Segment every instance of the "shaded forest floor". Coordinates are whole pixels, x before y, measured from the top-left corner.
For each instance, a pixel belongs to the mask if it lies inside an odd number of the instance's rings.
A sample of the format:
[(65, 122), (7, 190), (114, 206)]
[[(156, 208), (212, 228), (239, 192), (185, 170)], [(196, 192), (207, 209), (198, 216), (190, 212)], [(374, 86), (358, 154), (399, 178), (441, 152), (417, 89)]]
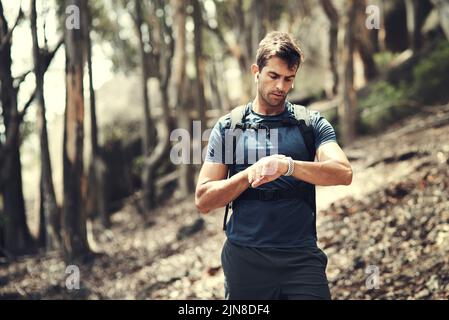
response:
[[(354, 183), (348, 187), (318, 188), (318, 229), (319, 245), (329, 257), (327, 271), (333, 299), (448, 299), (449, 293), (449, 106), (431, 108), (392, 127), (387, 131), (376, 136), (361, 139), (346, 150), (354, 169)], [(59, 254), (22, 257), (13, 263), (0, 259), (0, 299), (223, 299), (223, 275), (220, 264), (220, 253), (225, 237), (222, 231), (223, 210), (219, 209), (200, 220), (192, 198), (181, 201), (174, 196), (168, 203), (153, 212), (150, 218), (140, 216), (134, 206), (134, 198), (128, 199), (122, 209), (112, 215), (112, 228), (103, 231), (94, 223), (92, 248), (100, 254), (89, 262), (80, 265), (80, 290), (66, 289), (66, 265)], [(378, 288), (369, 288), (366, 281), (371, 279), (367, 269), (379, 271)]]

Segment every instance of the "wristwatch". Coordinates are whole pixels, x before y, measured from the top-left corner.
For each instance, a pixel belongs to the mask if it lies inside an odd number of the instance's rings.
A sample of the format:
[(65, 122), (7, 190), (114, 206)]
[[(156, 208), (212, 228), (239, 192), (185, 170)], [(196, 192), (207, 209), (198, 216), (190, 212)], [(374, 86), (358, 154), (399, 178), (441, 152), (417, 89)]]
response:
[(285, 174), (283, 175), (286, 176), (291, 176), (293, 174), (294, 168), (294, 162), (292, 158), (290, 157), (286, 157), (286, 158), (288, 161), (288, 168)]

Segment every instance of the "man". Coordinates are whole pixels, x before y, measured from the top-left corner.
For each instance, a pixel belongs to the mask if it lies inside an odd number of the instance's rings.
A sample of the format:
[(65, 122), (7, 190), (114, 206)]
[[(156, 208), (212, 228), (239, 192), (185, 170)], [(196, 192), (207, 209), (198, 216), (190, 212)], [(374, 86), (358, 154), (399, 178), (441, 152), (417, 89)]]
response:
[[(337, 143), (333, 127), (317, 112), (310, 112), (310, 122), (313, 132), (315, 154), (307, 150), (305, 138), (297, 126), (272, 125), (291, 121), (295, 106), (286, 101), (287, 94), (292, 87), (298, 69), (303, 60), (302, 50), (287, 33), (271, 32), (260, 42), (255, 64), (250, 67), (257, 87), (256, 98), (245, 107), (241, 128), (249, 127), (253, 124), (274, 128), (268, 131), (276, 130), (277, 141), (266, 140), (254, 142), (254, 133), (250, 130), (242, 131), (234, 142), (248, 153), (257, 151), (257, 162), (251, 164), (248, 156), (236, 155), (236, 150), (225, 143), (231, 122), (231, 113), (218, 120), (211, 133), (206, 160), (200, 172), (195, 197), (196, 205), (200, 212), (206, 213), (232, 202), (233, 211), (226, 229), (227, 239), (223, 247), (221, 258), (225, 277), (225, 295), (227, 299), (331, 299), (326, 273), (327, 257), (317, 246), (316, 227), (315, 185), (349, 185), (352, 180), (352, 170), (347, 158)], [(265, 147), (270, 151), (277, 149), (277, 154), (266, 156), (260, 151)], [(232, 161), (226, 161), (230, 152)]]

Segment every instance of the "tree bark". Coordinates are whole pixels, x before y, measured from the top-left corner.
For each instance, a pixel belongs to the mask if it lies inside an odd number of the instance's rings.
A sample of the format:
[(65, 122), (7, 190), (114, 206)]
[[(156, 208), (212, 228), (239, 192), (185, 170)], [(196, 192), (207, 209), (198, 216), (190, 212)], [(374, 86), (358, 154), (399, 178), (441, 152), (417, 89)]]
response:
[[(188, 97), (182, 94), (185, 92), (186, 84), (186, 30), (186, 2), (183, 0), (173, 0), (174, 14), (174, 21), (176, 29), (176, 39), (173, 66), (173, 82), (175, 90), (174, 91), (176, 97), (175, 104), (177, 119), (177, 126), (187, 130), (191, 133), (192, 131), (191, 126), (192, 122), (184, 100)], [(178, 187), (182, 197), (186, 197), (191, 191), (193, 187), (193, 176), (194, 178), (193, 166), (186, 164), (179, 164), (178, 167), (179, 174)]]
[(152, 129), (154, 126), (151, 115), (149, 98), (147, 86), (148, 75), (148, 71), (146, 66), (146, 62), (145, 45), (142, 32), (142, 28), (143, 22), (141, 0), (135, 0), (135, 13), (134, 22), (138, 37), (139, 45), (141, 65), (141, 86), (143, 102), (143, 115), (144, 117), (143, 122), (142, 145), (142, 150), (144, 157), (149, 156), (151, 148), (154, 144), (152, 138), (155, 132)]
[[(11, 41), (12, 29), (8, 29), (8, 24), (4, 14), (2, 3), (0, 2), (0, 97), (3, 120), (6, 131), (6, 140), (9, 140), (8, 145), (8, 150), (4, 158), (0, 172), (2, 177), (1, 190), (3, 197), (3, 222), (4, 250), (13, 255), (18, 255), (30, 252), (34, 244), (26, 220), (25, 207), (22, 186), (22, 177), (21, 173), (19, 129), (20, 123), (20, 119), (17, 106), (17, 90), (13, 85), (13, 78), (11, 72), (12, 61), (11, 58)], [(22, 13), (20, 13), (15, 25), (17, 25)]]
[(405, 0), (405, 4), (407, 25), (409, 43), (409, 47), (415, 51), (420, 49), (422, 45), (422, 34), (421, 30), (424, 23), (427, 17), (431, 10), (431, 4), (426, 0)]
[(107, 173), (107, 167), (103, 159), (98, 142), (98, 134), (96, 108), (96, 104), (95, 91), (93, 85), (92, 51), (91, 34), (91, 14), (89, 5), (86, 4), (85, 26), (86, 34), (86, 47), (89, 82), (90, 112), (91, 136), (91, 158), (89, 168), (89, 173), (88, 196), (91, 200), (87, 201), (92, 204), (91, 208), (94, 212), (88, 213), (88, 216), (99, 216), (102, 225), (106, 228), (110, 228), (110, 220), (107, 208), (107, 204), (105, 178)]
[(375, 49), (372, 40), (371, 34), (373, 31), (368, 29), (365, 25), (366, 17), (366, 0), (360, 0), (355, 3), (355, 17), (353, 34), (354, 34), (355, 45), (359, 53), (363, 63), (364, 69), (364, 75), (366, 80), (371, 80), (375, 78), (377, 74), (377, 68), (373, 57)]
[(157, 56), (159, 69), (157, 73), (159, 80), (159, 87), (162, 99), (163, 108), (161, 121), (157, 121), (157, 126), (158, 140), (156, 146), (149, 156), (146, 156), (144, 160), (144, 167), (142, 176), (143, 194), (143, 203), (144, 209), (147, 213), (156, 207), (156, 186), (155, 188), (156, 171), (167, 157), (170, 146), (170, 142), (169, 138), (171, 125), (170, 116), (170, 111), (168, 95), (168, 87), (172, 69), (172, 63), (174, 52), (174, 41), (172, 31), (166, 22), (166, 1), (159, 1), (155, 2), (155, 11), (160, 10), (165, 13), (158, 18), (153, 30), (154, 34), (153, 38), (158, 40), (151, 44), (158, 48), (159, 52)]
[(39, 211), (40, 221), (38, 237), (40, 245), (44, 246), (48, 250), (59, 249), (61, 244), (60, 231), (60, 212), (56, 200), (52, 175), (52, 168), (49, 150), (45, 110), (44, 87), (44, 64), (41, 52), (46, 49), (40, 49), (38, 40), (37, 23), (36, 0), (31, 0), (30, 5), (31, 35), (32, 33), (34, 70), (36, 82), (36, 98), (38, 106), (37, 119), (39, 133), (41, 157), (41, 169), (39, 205)]
[(432, 0), (433, 5), (435, 6), (438, 13), (439, 17), (440, 24), (447, 39), (449, 40), (449, 0)]
[[(87, 239), (86, 220), (86, 213), (84, 205), (84, 199), (82, 187), (83, 181), (83, 150), (84, 128), (84, 106), (83, 83), (83, 69), (85, 60), (83, 55), (85, 42), (83, 38), (85, 31), (82, 25), (80, 29), (65, 28), (66, 68), (66, 102), (63, 151), (64, 196), (63, 217), (63, 224), (64, 228), (63, 237), (63, 246), (65, 255), (67, 260), (75, 260), (82, 259), (88, 255), (90, 251)], [(66, 0), (66, 6), (74, 5), (80, 8), (85, 8), (85, 0)], [(85, 12), (80, 9), (81, 21)]]
[(197, 96), (198, 100), (199, 112), (199, 118), (203, 127), (206, 123), (206, 116), (207, 104), (204, 91), (204, 82), (205, 72), (204, 59), (202, 49), (202, 25), (203, 23), (201, 6), (198, 0), (192, 0), (193, 8), (193, 18), (195, 27), (194, 32), (195, 63), (196, 73)]
[(250, 56), (251, 52), (251, 41), (249, 41), (251, 38), (251, 28), (248, 27), (245, 15), (243, 0), (237, 0), (237, 4), (235, 8), (236, 18), (236, 26), (235, 33), (237, 38), (238, 50), (235, 52), (238, 52), (237, 58), (240, 68), (242, 75), (241, 77), (243, 82), (242, 85), (243, 91), (241, 103), (247, 103), (249, 99), (251, 99), (252, 94), (253, 86), (252, 76), (250, 72), (251, 60)]
[(329, 38), (329, 62), (332, 75), (333, 79), (332, 94), (336, 95), (338, 91), (339, 81), (339, 77), (337, 64), (338, 48), (338, 34), (339, 16), (337, 11), (330, 0), (321, 0), (321, 5), (328, 18), (330, 23)]
[(354, 64), (353, 57), (355, 46), (353, 31), (354, 29), (354, 22), (356, 18), (356, 0), (348, 0), (348, 11), (342, 21), (341, 31), (343, 31), (339, 39), (340, 45), (339, 45), (341, 56), (341, 90), (339, 91), (341, 96), (341, 101), (338, 108), (339, 122), (341, 130), (342, 141), (344, 145), (348, 145), (353, 142), (356, 134), (357, 112), (357, 100), (354, 85)]

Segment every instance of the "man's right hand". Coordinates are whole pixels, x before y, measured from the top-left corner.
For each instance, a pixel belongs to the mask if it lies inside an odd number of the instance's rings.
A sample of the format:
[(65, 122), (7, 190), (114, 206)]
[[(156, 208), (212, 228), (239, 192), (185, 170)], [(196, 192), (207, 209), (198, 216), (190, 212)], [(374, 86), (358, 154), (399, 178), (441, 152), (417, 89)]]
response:
[(285, 155), (276, 154), (262, 158), (245, 170), (248, 170), (248, 181), (253, 189), (259, 186), (277, 179), (287, 171), (288, 167), (288, 163)]

